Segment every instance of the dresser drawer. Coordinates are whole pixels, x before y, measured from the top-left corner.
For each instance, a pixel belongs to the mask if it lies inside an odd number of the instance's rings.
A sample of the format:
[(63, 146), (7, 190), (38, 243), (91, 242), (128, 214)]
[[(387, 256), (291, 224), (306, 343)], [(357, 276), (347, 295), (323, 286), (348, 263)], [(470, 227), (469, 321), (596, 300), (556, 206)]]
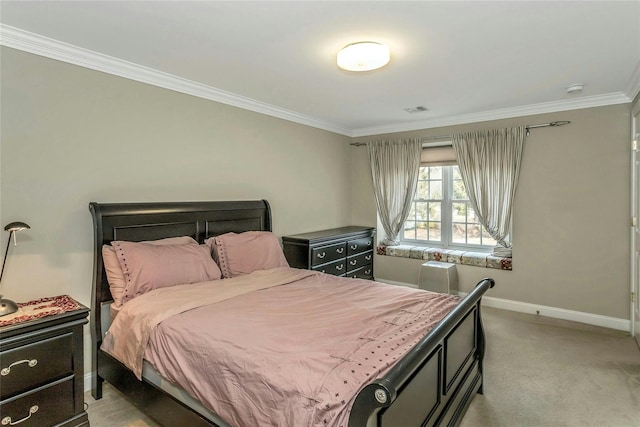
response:
[(373, 237), (366, 237), (368, 238), (363, 238), (347, 241), (347, 254), (348, 256), (371, 250), (373, 249)]
[(317, 266), (312, 267), (312, 270), (318, 271), (329, 274), (339, 276), (344, 275), (346, 271), (345, 258), (339, 260), (325, 265)]
[(369, 280), (373, 279), (373, 265), (368, 265), (366, 266), (361, 268), (353, 271), (350, 271), (346, 276), (346, 277), (353, 278), (365, 279)]
[(348, 257), (346, 263), (347, 261), (347, 271), (349, 272), (364, 266), (372, 264), (373, 258), (373, 251), (368, 251), (370, 252), (365, 252), (361, 254)]
[(0, 352), (0, 362), (1, 366), (0, 377), (0, 394), (3, 400), (14, 395), (63, 377), (73, 373), (73, 334), (70, 332), (65, 334)]
[(344, 242), (336, 244), (314, 248), (313, 248), (311, 252), (311, 267), (315, 266), (328, 263), (335, 260), (346, 257), (346, 247)]
[(71, 418), (74, 414), (74, 381), (72, 377), (65, 380), (55, 383), (50, 386), (36, 389), (32, 392), (23, 394), (12, 399), (2, 401), (0, 404), (0, 414), (2, 425), (13, 425), (17, 424), (21, 427), (38, 427), (53, 426)]

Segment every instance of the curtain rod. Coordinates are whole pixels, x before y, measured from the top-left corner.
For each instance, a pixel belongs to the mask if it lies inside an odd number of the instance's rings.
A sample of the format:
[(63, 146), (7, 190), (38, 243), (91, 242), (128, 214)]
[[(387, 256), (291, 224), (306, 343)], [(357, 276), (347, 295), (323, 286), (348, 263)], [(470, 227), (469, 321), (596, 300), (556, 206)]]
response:
[[(547, 123), (530, 125), (526, 125), (525, 128), (527, 136), (529, 135), (531, 129), (547, 127), (558, 127), (572, 123), (569, 121), (554, 121)], [(427, 136), (421, 138), (422, 142), (436, 141), (441, 140), (447, 140), (451, 139), (451, 135), (441, 135), (439, 136)], [(356, 146), (362, 146), (368, 144), (365, 142), (354, 142), (349, 145)]]

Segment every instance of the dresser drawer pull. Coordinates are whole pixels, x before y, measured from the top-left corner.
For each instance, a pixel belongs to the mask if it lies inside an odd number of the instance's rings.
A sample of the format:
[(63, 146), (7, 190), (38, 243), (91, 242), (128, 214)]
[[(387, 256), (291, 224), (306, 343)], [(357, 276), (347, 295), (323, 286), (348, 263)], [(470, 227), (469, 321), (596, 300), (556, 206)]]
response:
[(364, 273), (367, 275), (371, 274), (371, 269), (367, 269), (369, 270), (365, 270)]
[(369, 248), (372, 244), (372, 242), (370, 239), (367, 243), (367, 245)]
[(365, 259), (368, 261), (370, 261), (372, 257), (371, 255), (367, 255), (366, 257), (365, 255)]
[(335, 267), (337, 271), (341, 271), (344, 267), (344, 265), (342, 264), (340, 265), (339, 265)]
[(13, 422), (12, 423), (12, 418), (9, 416), (2, 418), (1, 424), (4, 425), (16, 425), (21, 423), (27, 420), (31, 417), (31, 415), (35, 414), (38, 410), (39, 409), (37, 405), (33, 405), (29, 410), (29, 415), (24, 418), (20, 420)]
[(339, 248), (335, 251), (339, 254), (342, 254), (344, 251), (344, 247), (340, 247), (342, 248)]
[(10, 374), (11, 370), (12, 367), (23, 363), (27, 363), (29, 367), (35, 367), (38, 363), (37, 359), (25, 360), (27, 359), (23, 360), (17, 361), (9, 365), (8, 367), (4, 368), (0, 371), (0, 375), (5, 376)]
[(355, 250), (359, 247), (357, 246), (359, 245), (355, 244), (350, 246), (351, 250)]
[(316, 256), (321, 259), (322, 259), (326, 256), (326, 252), (321, 252), (323, 253), (318, 253)]
[(350, 265), (355, 266), (357, 264), (357, 260), (351, 260), (350, 263)]

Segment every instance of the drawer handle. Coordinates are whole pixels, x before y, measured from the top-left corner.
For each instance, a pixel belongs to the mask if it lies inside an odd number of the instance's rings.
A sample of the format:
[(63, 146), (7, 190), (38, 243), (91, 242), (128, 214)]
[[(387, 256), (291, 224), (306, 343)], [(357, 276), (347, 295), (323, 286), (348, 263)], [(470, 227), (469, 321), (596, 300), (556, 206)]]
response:
[(37, 359), (33, 359), (29, 360), (26, 359), (24, 360), (17, 361), (9, 365), (8, 367), (4, 368), (0, 371), (0, 375), (5, 376), (9, 374), (10, 374), (11, 370), (12, 367), (23, 363), (27, 363), (29, 367), (35, 367), (38, 363)]
[(12, 422), (12, 418), (9, 416), (4, 417), (1, 422), (2, 425), (16, 425), (21, 423), (29, 419), (32, 415), (36, 413), (39, 409), (37, 405), (33, 405), (29, 410), (29, 414), (25, 418)]
[(351, 250), (355, 250), (359, 247), (358, 246), (357, 244), (353, 245), (350, 246)]
[(366, 257), (365, 255), (365, 259), (368, 261), (371, 260), (372, 256), (371, 255), (367, 255)]
[(323, 259), (326, 255), (326, 253), (324, 252), (320, 253), (318, 253), (317, 256), (318, 258)]
[(344, 251), (344, 247), (340, 248), (339, 248), (335, 251), (339, 254), (342, 254)]
[(341, 271), (344, 267), (344, 265), (342, 264), (337, 266), (336, 265), (336, 270), (339, 271)]
[(369, 248), (372, 244), (372, 241), (369, 240), (367, 243), (367, 245)]
[(366, 269), (364, 273), (367, 275), (368, 275), (372, 272), (371, 271), (369, 268), (367, 271)]
[(351, 260), (350, 263), (351, 266), (355, 266), (357, 264), (357, 260)]

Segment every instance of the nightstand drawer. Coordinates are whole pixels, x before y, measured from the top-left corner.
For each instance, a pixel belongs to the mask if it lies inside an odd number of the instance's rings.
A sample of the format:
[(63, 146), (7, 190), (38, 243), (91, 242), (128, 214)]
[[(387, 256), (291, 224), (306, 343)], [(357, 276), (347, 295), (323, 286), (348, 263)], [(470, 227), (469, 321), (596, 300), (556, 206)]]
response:
[(342, 243), (326, 246), (321, 247), (312, 249), (312, 255), (311, 265), (315, 266), (323, 264), (339, 259), (346, 257), (346, 251), (345, 244), (343, 241)]
[(73, 373), (73, 334), (70, 332), (65, 334), (0, 352), (0, 394), (3, 400), (14, 395), (63, 377)]
[(349, 256), (373, 249), (373, 237), (368, 237), (366, 238), (358, 239), (347, 242), (347, 249), (348, 253), (346, 254)]
[(8, 400), (3, 401), (0, 405), (0, 414), (2, 425), (20, 425), (20, 427), (38, 427), (53, 426), (71, 418), (74, 414), (74, 384), (73, 377), (67, 379), (46, 387), (43, 387)]
[(347, 260), (347, 270), (350, 271), (357, 269), (366, 265), (372, 264), (373, 256), (373, 252), (369, 251), (358, 255), (350, 256)]
[(339, 260), (325, 265), (319, 266), (313, 266), (312, 270), (318, 271), (329, 274), (339, 276), (345, 274), (346, 270), (345, 262), (344, 258)]

